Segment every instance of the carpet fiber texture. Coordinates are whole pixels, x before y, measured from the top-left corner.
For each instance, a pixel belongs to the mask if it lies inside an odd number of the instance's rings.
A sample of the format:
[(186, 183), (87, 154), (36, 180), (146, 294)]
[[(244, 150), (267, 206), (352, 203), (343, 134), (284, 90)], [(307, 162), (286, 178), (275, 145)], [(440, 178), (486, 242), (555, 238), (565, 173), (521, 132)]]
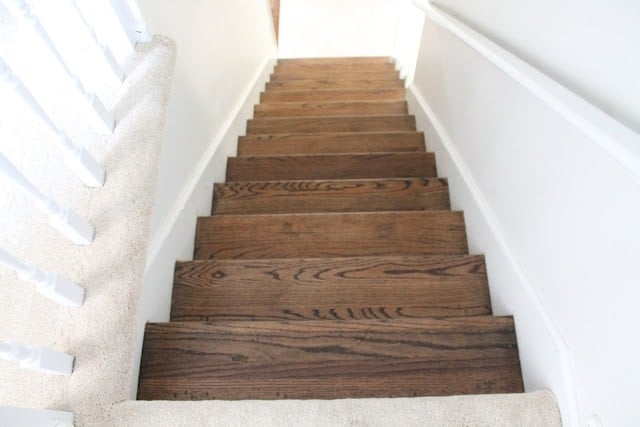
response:
[[(15, 115), (14, 121), (26, 116), (28, 121), (17, 126), (11, 141), (3, 140), (0, 149), (42, 191), (55, 197), (58, 202), (73, 209), (96, 228), (96, 239), (90, 246), (75, 246), (49, 225), (45, 216), (7, 180), (0, 180), (1, 242), (5, 250), (48, 271), (57, 272), (80, 284), (86, 291), (85, 304), (78, 308), (61, 306), (35, 292), (33, 285), (19, 280), (13, 272), (5, 268), (0, 269), (0, 340), (13, 339), (25, 344), (40, 344), (75, 356), (75, 372), (69, 377), (46, 375), (18, 368), (15, 364), (0, 360), (0, 406), (12, 406), (55, 409), (75, 412), (77, 425), (104, 424), (112, 404), (129, 399), (133, 370), (132, 361), (136, 330), (136, 315), (143, 273), (157, 174), (157, 167), (175, 58), (175, 45), (169, 40), (157, 38), (151, 42), (139, 45), (135, 56), (128, 65), (130, 71), (122, 86), (102, 97), (118, 122), (113, 135), (97, 136), (80, 125), (66, 129), (74, 141), (79, 141), (108, 172), (104, 188), (87, 188), (65, 167), (61, 151), (47, 140), (52, 137), (27, 113)], [(11, 120), (10, 112), (5, 112), (3, 120)], [(78, 123), (78, 120), (67, 120), (62, 123)]]

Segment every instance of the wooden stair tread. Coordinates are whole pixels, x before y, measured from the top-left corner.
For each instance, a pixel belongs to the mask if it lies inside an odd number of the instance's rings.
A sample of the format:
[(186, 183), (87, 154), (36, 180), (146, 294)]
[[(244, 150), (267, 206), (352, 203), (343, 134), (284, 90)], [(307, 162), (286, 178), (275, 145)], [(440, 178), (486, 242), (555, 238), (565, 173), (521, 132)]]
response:
[(397, 71), (393, 70), (371, 71), (361, 71), (339, 72), (323, 70), (311, 71), (308, 70), (304, 72), (288, 71), (271, 73), (270, 81), (297, 80), (319, 79), (328, 80), (388, 80), (399, 79), (399, 75)]
[(181, 322), (148, 324), (145, 334), (138, 394), (138, 399), (249, 399), (383, 397), (521, 392), (523, 388), (513, 322), (513, 318), (483, 316), (437, 319), (342, 321)]
[(260, 94), (260, 102), (293, 102), (316, 101), (347, 101), (370, 100), (395, 100), (404, 101), (406, 98), (406, 89), (396, 87), (394, 88), (360, 89), (335, 89), (313, 90), (284, 90), (264, 92)]
[(266, 83), (265, 90), (269, 91), (280, 90), (312, 90), (335, 89), (360, 89), (404, 87), (404, 82), (396, 77), (392, 79), (376, 80), (357, 79), (359, 80), (338, 80), (316, 79), (308, 79), (304, 80), (298, 79), (287, 81), (284, 80)]
[(416, 131), (415, 117), (411, 115), (398, 114), (396, 115), (339, 116), (292, 117), (273, 117), (248, 119), (247, 124), (247, 134), (309, 133), (328, 132), (350, 132), (393, 131)]
[(395, 71), (395, 65), (390, 62), (367, 62), (363, 61), (347, 62), (320, 63), (296, 61), (297, 62), (289, 62), (279, 61), (274, 68), (274, 72), (278, 73), (283, 72), (295, 72), (318, 71), (350, 72), (355, 71)]
[(406, 179), (331, 180), (235, 182), (217, 183), (214, 187), (212, 214), (306, 213), (320, 212), (387, 211), (420, 210), (446, 210), (450, 208), (447, 181), (436, 178), (410, 178)]
[(316, 133), (264, 134), (253, 134), (239, 137), (238, 144), (238, 156), (246, 156), (297, 154), (367, 153), (396, 152), (425, 152), (424, 136), (423, 132), (401, 131), (394, 132), (360, 132)]
[(404, 255), (423, 255), (430, 254), (459, 255), (468, 253), (463, 216), (461, 212), (445, 211), (425, 211), (409, 212), (398, 212), (287, 214), (219, 215), (208, 217), (199, 217), (197, 221), (194, 259), (248, 259)]
[(352, 116), (375, 115), (389, 115), (408, 114), (408, 109), (406, 101), (343, 101), (339, 102), (287, 102), (267, 103), (259, 104), (254, 107), (254, 118), (269, 117), (321, 116), (334, 116), (347, 115)]
[(485, 315), (491, 313), (484, 257), (465, 255), (461, 256), (387, 257), (365, 257), (309, 259), (231, 260), (206, 260), (178, 262), (176, 266), (171, 312), (171, 321), (218, 320), (331, 320), (413, 318), (444, 316)]
[(360, 57), (320, 57), (298, 58), (280, 58), (276, 61), (278, 65), (287, 64), (327, 64), (331, 65), (340, 64), (369, 64), (373, 63), (384, 64), (392, 64), (393, 62), (392, 57), (376, 56), (370, 56), (364, 57), (358, 56)]
[(435, 160), (433, 153), (421, 152), (398, 152), (396, 153), (350, 154), (322, 154), (300, 155), (264, 156), (243, 156), (228, 159), (226, 175), (227, 181), (261, 181), (294, 180), (347, 179), (392, 178), (436, 177)]

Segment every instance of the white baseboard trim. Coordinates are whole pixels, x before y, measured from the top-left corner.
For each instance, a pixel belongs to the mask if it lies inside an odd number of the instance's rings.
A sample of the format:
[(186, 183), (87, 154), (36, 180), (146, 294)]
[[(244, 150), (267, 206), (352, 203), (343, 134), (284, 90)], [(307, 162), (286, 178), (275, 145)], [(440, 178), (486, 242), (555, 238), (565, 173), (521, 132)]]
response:
[[(579, 414), (574, 375), (573, 362), (570, 351), (548, 311), (545, 307), (528, 277), (526, 271), (515, 256), (504, 230), (497, 219), (481, 190), (444, 126), (427, 102), (420, 91), (415, 85), (411, 85), (407, 93), (410, 110), (413, 104), (418, 111), (410, 111), (416, 116), (422, 113), (426, 118), (435, 132), (437, 138), (455, 167), (483, 218), (505, 256), (508, 263), (517, 276), (529, 303), (542, 320), (545, 328), (551, 338), (560, 361), (560, 370), (563, 376), (561, 383), (565, 385), (564, 390), (561, 390), (563, 398), (559, 399), (562, 412), (563, 424), (570, 426), (579, 424)], [(437, 141), (428, 141), (432, 143)]]
[(275, 63), (276, 59), (272, 58), (268, 58), (256, 71), (251, 81), (247, 86), (228, 115), (186, 183), (172, 207), (168, 215), (156, 234), (152, 239), (147, 250), (147, 257), (146, 268), (148, 269), (162, 248), (181, 214), (206, 170), (210, 162), (239, 113), (256, 86), (264, 81), (266, 81)]

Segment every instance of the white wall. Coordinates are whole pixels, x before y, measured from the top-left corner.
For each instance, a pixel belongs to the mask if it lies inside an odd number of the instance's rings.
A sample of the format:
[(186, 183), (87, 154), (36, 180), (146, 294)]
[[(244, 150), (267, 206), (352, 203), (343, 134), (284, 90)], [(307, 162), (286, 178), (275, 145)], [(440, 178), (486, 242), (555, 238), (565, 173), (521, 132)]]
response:
[[(166, 34), (176, 41), (178, 48), (175, 77), (167, 115), (167, 123), (163, 144), (150, 244), (138, 318), (138, 341), (133, 363), (139, 366), (144, 324), (148, 321), (168, 321), (169, 315), (175, 261), (192, 259), (197, 216), (210, 215), (213, 183), (224, 181), (227, 157), (236, 155), (237, 137), (245, 133), (247, 119), (253, 115), (253, 105), (259, 102), (259, 95), (273, 68), (276, 49), (268, 0), (218, 0), (214, 2), (202, 0), (188, 2), (148, 0), (139, 0), (139, 4), (152, 33)], [(137, 374), (132, 387), (132, 397), (136, 396)]]
[(475, 1), (455, 0), (437, 0), (433, 2), (458, 17), (491, 39), (580, 95), (636, 131), (640, 131), (640, 51), (640, 2), (631, 0), (562, 0), (522, 0), (516, 1), (494, 0)]
[(391, 56), (394, 48), (398, 9), (394, 0), (281, 0), (280, 13), (280, 24), (279, 57), (285, 58), (294, 57), (329, 57), (352, 56)]
[(280, 15), (280, 35), (278, 56), (282, 58), (307, 57), (381, 56), (394, 57), (400, 76), (410, 82), (413, 76), (423, 21), (421, 14), (417, 13), (411, 0), (281, 0)]
[[(428, 149), (435, 150), (440, 174), (450, 178), (453, 208), (465, 210), (471, 251), (486, 254), (492, 299), (496, 313), (514, 313), (527, 390), (549, 388), (557, 394), (566, 425), (584, 425), (594, 414), (606, 425), (639, 425), (640, 415), (636, 409), (640, 371), (632, 367), (640, 357), (640, 343), (635, 337), (640, 314), (636, 307), (640, 292), (637, 264), (640, 251), (640, 177), (621, 163), (612, 154), (459, 39), (426, 19), (414, 83), (411, 89), (410, 106), (421, 128), (426, 131)], [(636, 84), (635, 76), (621, 83), (630, 87)], [(575, 50), (586, 49), (583, 41), (575, 42)], [(614, 43), (618, 36), (610, 32), (609, 40)], [(640, 160), (640, 144), (633, 155)]]
[(157, 197), (152, 226), (152, 236), (159, 232), (181, 192), (187, 183), (195, 166), (209, 146), (240, 96), (244, 94), (254, 75), (267, 59), (275, 55), (273, 30), (268, 0), (218, 0), (214, 2), (206, 0), (177, 1), (173, 0), (138, 0), (139, 5), (151, 33), (167, 35), (176, 42), (178, 51), (170, 104), (167, 119), (166, 137), (163, 144)]

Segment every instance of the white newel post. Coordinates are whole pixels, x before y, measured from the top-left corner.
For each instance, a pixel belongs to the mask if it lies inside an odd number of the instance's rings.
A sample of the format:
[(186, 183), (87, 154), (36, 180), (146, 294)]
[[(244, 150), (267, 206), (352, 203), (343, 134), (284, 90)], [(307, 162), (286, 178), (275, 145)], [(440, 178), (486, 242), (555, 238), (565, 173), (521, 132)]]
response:
[(74, 414), (70, 412), (52, 410), (12, 407), (0, 407), (0, 426), (8, 426), (51, 427), (73, 427), (74, 419)]
[(146, 42), (151, 40), (151, 38), (143, 18), (137, 6), (129, 0), (110, 0), (111, 5), (129, 41), (133, 48), (139, 42)]
[(94, 228), (87, 222), (74, 212), (67, 208), (60, 206), (56, 201), (40, 192), (27, 178), (23, 176), (17, 168), (2, 154), (0, 154), (0, 173), (8, 178), (12, 181), (27, 195), (33, 199), (37, 207), (47, 214), (50, 220), (50, 224), (73, 242), (79, 245), (89, 245), (93, 240), (95, 233)]
[(29, 346), (23, 345), (15, 341), (0, 341), (0, 358), (10, 361), (14, 361), (18, 362), (20, 367), (29, 369), (44, 373), (59, 375), (68, 375), (72, 374), (74, 357), (68, 354), (53, 350), (42, 346), (34, 345)]
[(100, 187), (104, 185), (105, 179), (105, 172), (101, 166), (96, 162), (86, 150), (81, 147), (76, 146), (61, 129), (57, 127), (46, 113), (43, 108), (20, 79), (14, 75), (9, 67), (4, 60), (0, 57), (0, 81), (3, 81), (13, 87), (30, 108), (45, 124), (57, 137), (53, 140), (61, 146), (65, 153), (65, 161), (68, 167), (73, 170), (86, 185), (92, 187)]
[(32, 12), (26, 0), (5, 0), (4, 3), (10, 10), (13, 14), (22, 18), (31, 25), (34, 30), (47, 46), (52, 54), (53, 54), (68, 75), (73, 81), (78, 91), (84, 96), (94, 115), (97, 120), (95, 121), (99, 131), (104, 131), (111, 133), (115, 126), (115, 121), (109, 112), (96, 95), (87, 91), (78, 77), (72, 72), (39, 20)]
[(84, 299), (84, 289), (75, 283), (56, 273), (45, 272), (32, 265), (21, 261), (0, 248), (0, 264), (7, 266), (17, 272), (20, 279), (33, 283), (37, 292), (65, 306), (81, 306)]
[(69, 0), (82, 22), (89, 32), (99, 50), (100, 50), (113, 73), (120, 82), (124, 79), (124, 72), (113, 55), (110, 49), (107, 45), (100, 42), (100, 40), (90, 24), (87, 20), (82, 10), (78, 5), (76, 0)]

